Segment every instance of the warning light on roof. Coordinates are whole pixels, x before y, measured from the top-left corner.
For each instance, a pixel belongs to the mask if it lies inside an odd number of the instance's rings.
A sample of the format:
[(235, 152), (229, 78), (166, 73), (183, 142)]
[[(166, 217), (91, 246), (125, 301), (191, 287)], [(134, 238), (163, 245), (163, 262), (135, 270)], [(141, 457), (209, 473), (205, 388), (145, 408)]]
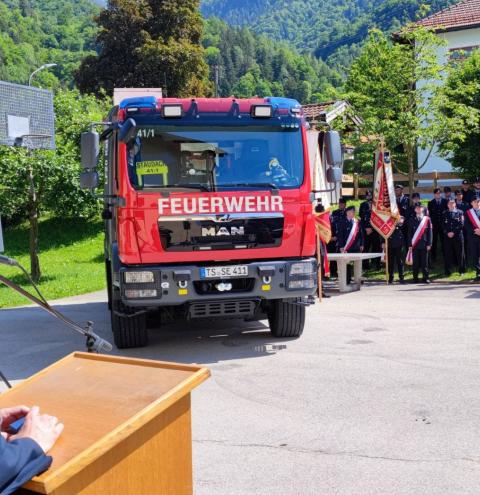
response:
[(256, 106), (252, 106), (251, 113), (252, 117), (257, 118), (271, 118), (273, 114), (273, 111), (272, 106), (268, 105), (254, 105)]
[(183, 114), (183, 109), (182, 105), (163, 105), (162, 109), (163, 117), (166, 118), (181, 118)]

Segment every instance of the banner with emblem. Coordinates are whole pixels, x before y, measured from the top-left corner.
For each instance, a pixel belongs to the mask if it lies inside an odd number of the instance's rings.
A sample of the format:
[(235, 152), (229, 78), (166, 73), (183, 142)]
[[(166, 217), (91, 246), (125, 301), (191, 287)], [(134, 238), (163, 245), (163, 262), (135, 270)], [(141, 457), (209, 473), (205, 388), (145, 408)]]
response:
[(327, 245), (331, 241), (332, 235), (332, 231), (330, 219), (330, 213), (327, 211), (319, 213), (315, 212), (314, 216), (317, 233), (319, 239), (323, 249), (322, 255), (323, 261), (323, 265), (325, 276), (330, 276), (330, 266), (328, 258)]
[(372, 209), (370, 222), (372, 226), (384, 239), (388, 239), (394, 231), (397, 221), (400, 217), (394, 189), (393, 173), (390, 152), (381, 147), (376, 153), (375, 158), (376, 166)]

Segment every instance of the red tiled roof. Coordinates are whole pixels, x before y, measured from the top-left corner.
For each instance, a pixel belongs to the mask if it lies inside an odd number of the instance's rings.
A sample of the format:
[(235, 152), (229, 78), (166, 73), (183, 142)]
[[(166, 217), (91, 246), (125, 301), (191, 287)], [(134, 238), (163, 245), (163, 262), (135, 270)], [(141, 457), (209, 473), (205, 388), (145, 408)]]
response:
[(316, 104), (308, 104), (302, 105), (304, 115), (307, 120), (313, 119), (317, 119), (336, 103), (334, 100), (329, 102), (324, 102)]
[(431, 15), (420, 21), (417, 24), (427, 27), (437, 28), (440, 30), (447, 30), (468, 29), (480, 25), (480, 0), (464, 0), (462, 1)]

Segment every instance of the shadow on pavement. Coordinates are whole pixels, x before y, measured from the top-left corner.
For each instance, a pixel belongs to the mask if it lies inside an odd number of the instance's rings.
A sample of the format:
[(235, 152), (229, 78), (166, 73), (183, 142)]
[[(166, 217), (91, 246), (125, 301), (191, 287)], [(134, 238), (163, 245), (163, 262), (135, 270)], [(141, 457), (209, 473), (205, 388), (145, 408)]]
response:
[[(221, 321), (181, 321), (158, 328), (149, 329), (150, 345), (144, 348), (120, 350), (115, 348), (111, 353), (132, 357), (182, 362), (187, 363), (212, 364), (236, 359), (266, 357), (283, 350), (291, 339), (276, 339), (271, 336), (267, 322), (245, 322), (241, 320), (225, 320)], [(0, 368), (9, 380), (24, 379), (68, 354), (75, 351), (85, 351), (84, 338), (38, 308), (32, 307), (0, 310)], [(110, 319), (105, 302), (93, 302), (82, 304), (61, 305), (56, 308), (82, 326), (88, 320), (94, 321), (94, 332), (113, 343), (113, 338), (110, 328)]]

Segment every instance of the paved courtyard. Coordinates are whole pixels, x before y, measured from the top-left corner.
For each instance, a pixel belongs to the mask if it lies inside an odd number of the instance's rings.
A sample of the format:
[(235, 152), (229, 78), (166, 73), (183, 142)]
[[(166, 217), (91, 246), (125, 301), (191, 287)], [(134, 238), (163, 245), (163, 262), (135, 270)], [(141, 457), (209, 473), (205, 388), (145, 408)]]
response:
[[(434, 285), (428, 286), (402, 286), (368, 285), (360, 292), (330, 298), (309, 310), (305, 333), (299, 340), (272, 340), (265, 323), (175, 324), (152, 332), (149, 348), (118, 352), (123, 355), (205, 364), (212, 369), (212, 378), (193, 393), (194, 474), (196, 495), (305, 494), (340, 495), (419, 495), (478, 494), (480, 485), (480, 292), (479, 286)], [(83, 350), (82, 339), (36, 308), (24, 308), (0, 311), (0, 369), (12, 380), (21, 380), (74, 350)], [(100, 293), (60, 302), (61, 308), (75, 321), (95, 320), (97, 332), (110, 339), (104, 293)]]

